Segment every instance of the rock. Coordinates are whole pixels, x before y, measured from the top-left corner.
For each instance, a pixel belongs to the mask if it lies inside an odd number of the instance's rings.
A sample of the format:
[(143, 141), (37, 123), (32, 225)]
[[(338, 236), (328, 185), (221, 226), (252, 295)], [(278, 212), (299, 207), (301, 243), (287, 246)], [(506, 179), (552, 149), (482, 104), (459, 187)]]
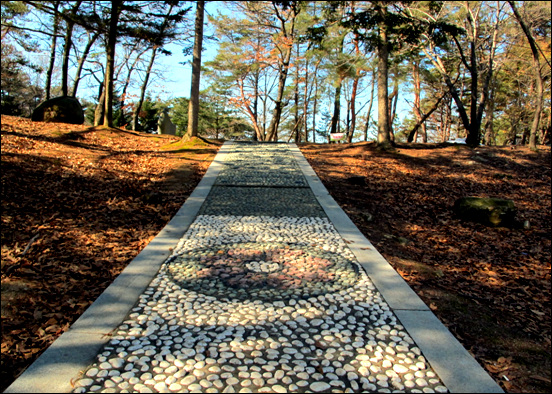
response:
[(453, 209), (456, 215), (463, 220), (478, 222), (490, 226), (506, 226), (514, 224), (515, 220), (516, 209), (513, 201), (504, 199), (492, 198), (464, 197), (455, 201)]
[(168, 113), (169, 108), (165, 108), (162, 113), (158, 121), (158, 128), (157, 130), (158, 134), (165, 134), (176, 135), (176, 131), (177, 131), (176, 125), (173, 124)]
[(76, 98), (65, 96), (50, 99), (43, 102), (33, 111), (31, 120), (35, 121), (52, 122), (58, 122), (72, 124), (84, 124), (84, 112), (82, 106)]
[(328, 383), (324, 382), (315, 382), (310, 385), (310, 389), (314, 392), (323, 392), (328, 391), (331, 387)]

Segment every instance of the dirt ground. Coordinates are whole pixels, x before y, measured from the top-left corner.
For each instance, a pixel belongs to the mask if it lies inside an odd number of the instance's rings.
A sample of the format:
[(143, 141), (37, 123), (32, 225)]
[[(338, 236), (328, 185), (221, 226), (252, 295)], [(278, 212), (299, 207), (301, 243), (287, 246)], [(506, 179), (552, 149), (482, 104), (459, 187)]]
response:
[[(500, 385), (506, 392), (551, 392), (550, 270), (551, 266), (551, 166), (550, 147), (541, 146), (538, 154), (524, 147), (482, 147), (473, 149), (460, 145), (401, 144), (393, 151), (381, 151), (369, 143), (323, 145), (305, 144), (299, 147), (330, 193), (358, 227), (465, 347)], [(462, 196), (495, 197), (514, 200), (517, 210), (516, 218), (519, 223), (511, 228), (492, 228), (476, 223), (459, 221), (452, 212), (454, 201)]]
[[(469, 149), (463, 146), (420, 145), (400, 146), (393, 152), (381, 152), (369, 143), (320, 145), (306, 144), (299, 146), (330, 192), (355, 223), (477, 360), (507, 392), (550, 392), (550, 261), (551, 232), (550, 147), (542, 147), (538, 153), (519, 147)], [(72, 324), (172, 217), (202, 177), (221, 144), (217, 141), (194, 140), (184, 145), (175, 137), (72, 125), (39, 123), (3, 115), (1, 137), (2, 225), (1, 242), (2, 272), (2, 298), (1, 391), (5, 388)], [(518, 209), (518, 228), (489, 228), (477, 223), (461, 222), (450, 213), (455, 199), (467, 195), (512, 198)]]

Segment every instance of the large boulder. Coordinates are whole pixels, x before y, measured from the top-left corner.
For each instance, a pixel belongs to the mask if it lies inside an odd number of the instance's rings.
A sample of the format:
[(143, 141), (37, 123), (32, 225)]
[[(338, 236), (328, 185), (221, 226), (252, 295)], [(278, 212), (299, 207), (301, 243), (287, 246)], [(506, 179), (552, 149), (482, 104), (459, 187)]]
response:
[(511, 226), (515, 224), (515, 217), (517, 210), (512, 200), (493, 198), (464, 197), (455, 201), (454, 207), (454, 211), (459, 218), (463, 220), (478, 222), (486, 225), (495, 227), (500, 226)]
[(84, 112), (82, 106), (76, 98), (67, 96), (63, 96), (50, 99), (43, 102), (34, 110), (31, 118), (33, 121), (56, 122), (74, 124), (84, 124)]

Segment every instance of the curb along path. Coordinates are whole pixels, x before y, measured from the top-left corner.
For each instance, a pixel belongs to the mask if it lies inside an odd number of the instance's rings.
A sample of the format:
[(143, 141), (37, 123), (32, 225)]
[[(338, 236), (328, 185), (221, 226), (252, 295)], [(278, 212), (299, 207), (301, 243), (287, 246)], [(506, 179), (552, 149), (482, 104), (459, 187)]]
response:
[[(92, 362), (74, 380), (73, 392), (201, 392), (205, 393), (340, 392), (447, 392), (456, 390), (454, 378), (446, 378), (432, 363), (401, 322), (409, 320), (407, 315), (400, 319), (366, 273), (364, 268), (326, 213), (297, 159), (298, 148), (286, 144), (228, 143), (225, 161), (198, 214), (133, 307)], [(486, 387), (477, 386), (465, 391), (501, 391), (483, 372)], [(480, 377), (478, 370), (473, 377), (477, 381)]]

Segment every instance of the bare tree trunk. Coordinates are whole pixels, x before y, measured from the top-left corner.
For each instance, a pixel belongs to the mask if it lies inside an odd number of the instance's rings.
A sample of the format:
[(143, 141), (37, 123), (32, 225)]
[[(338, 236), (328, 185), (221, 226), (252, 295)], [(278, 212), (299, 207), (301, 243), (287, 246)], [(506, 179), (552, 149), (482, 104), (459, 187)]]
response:
[(374, 77), (376, 76), (372, 75), (372, 84), (370, 100), (369, 106), (367, 111), (365, 127), (364, 128), (364, 141), (368, 141), (368, 130), (371, 117), (371, 113), (374, 99), (374, 94), (376, 82), (376, 81)]
[[(71, 18), (66, 20), (67, 27), (66, 28), (66, 32), (64, 48), (62, 60), (62, 96), (68, 96), (68, 73), (69, 63), (70, 51), (72, 44), (72, 38), (74, 23)], [(73, 18), (76, 14), (83, 0), (78, 0), (74, 5), (71, 10), (71, 15)]]
[(340, 78), (339, 77), (337, 86), (335, 89), (334, 102), (333, 111), (333, 115), (331, 120), (331, 124), (330, 133), (337, 133), (338, 131), (338, 126), (340, 118), (340, 103), (342, 83), (342, 79)]
[[(301, 142), (301, 128), (299, 114), (299, 67), (300, 66), (296, 65), (294, 96), (295, 107), (294, 112), (294, 126), (295, 142), (296, 144)], [(296, 48), (296, 56), (298, 59), (299, 53), (299, 43), (297, 43)]]
[[(121, 104), (121, 110), (123, 111), (124, 109), (126, 97), (126, 93), (131, 80), (131, 76), (136, 67), (137, 64), (141, 57), (148, 49), (144, 49), (141, 53), (138, 54), (133, 62), (128, 68), (128, 72), (124, 83), (121, 92), (120, 100)], [(147, 74), (148, 76), (151, 72), (151, 68), (148, 67), (148, 71)], [(127, 59), (127, 63), (128, 61), (130, 59)], [(153, 63), (150, 65), (153, 66)]]
[(201, 57), (203, 34), (203, 29), (204, 9), (205, 1), (201, 0), (197, 2), (195, 26), (195, 36), (193, 53), (192, 72), (192, 77), (190, 98), (188, 116), (188, 128), (184, 140), (188, 140), (198, 135), (199, 109), (199, 94), (201, 70)]
[(121, 11), (122, 4), (122, 0), (112, 0), (111, 11), (111, 15), (109, 27), (109, 31), (106, 48), (106, 66), (104, 82), (105, 100), (105, 108), (103, 125), (107, 127), (113, 127), (113, 109), (112, 105), (113, 99), (113, 91), (114, 83), (113, 79), (115, 59), (115, 50), (117, 38), (117, 26)]
[(388, 88), (388, 59), (389, 57), (388, 48), (387, 27), (384, 21), (387, 13), (386, 5), (376, 7), (377, 11), (380, 15), (381, 22), (378, 25), (380, 42), (377, 48), (378, 58), (377, 74), (378, 92), (378, 128), (377, 145), (384, 148), (388, 148), (392, 145), (389, 127), (389, 111)]
[(350, 129), (348, 130), (347, 141), (348, 143), (352, 143), (352, 141), (356, 127), (356, 98), (358, 85), (360, 77), (358, 69), (357, 74), (353, 82), (351, 98), (350, 105), (351, 116), (351, 120)]
[(292, 46), (295, 33), (295, 19), (297, 15), (297, 11), (296, 6), (292, 4), (290, 9), (291, 13), (290, 15), (291, 25), (288, 30), (286, 26), (286, 22), (277, 10), (276, 3), (273, 2), (274, 11), (281, 24), (281, 30), (283, 33), (285, 38), (291, 42), (282, 49), (283, 56), (279, 65), (278, 90), (271, 121), (267, 131), (267, 141), (278, 141), (278, 128), (284, 105), (283, 104), (283, 99), (292, 51)]
[[(419, 61), (415, 60), (413, 63), (413, 75), (414, 95), (414, 104), (413, 108), (415, 117), (417, 121), (416, 126), (412, 129), (408, 136), (407, 141), (417, 143), (418, 130), (419, 126), (424, 122), (421, 122), (422, 117), (421, 112), (421, 96), (420, 98), (421, 90), (421, 83), (419, 71)], [(415, 132), (413, 134), (412, 130)]]
[(312, 124), (312, 139), (313, 143), (316, 143), (316, 120), (317, 106), (318, 86), (318, 79), (315, 72), (314, 80), (315, 84), (315, 89), (313, 105)]
[(378, 89), (378, 131), (377, 144), (385, 147), (391, 145), (389, 126), (389, 106), (387, 85), (388, 79), (388, 52), (386, 42), (385, 28), (382, 28), (383, 32), (379, 34), (382, 35), (382, 43), (378, 49), (379, 56), (378, 61), (377, 79)]
[(152, 52), (146, 71), (145, 77), (141, 87), (139, 100), (134, 111), (133, 116), (131, 123), (133, 131), (140, 130), (139, 120), (139, 116), (145, 97), (149, 80), (155, 59), (157, 50), (157, 47), (153, 47)]
[(72, 91), (72, 97), (76, 97), (78, 85), (80, 81), (80, 77), (84, 64), (92, 46), (96, 40), (99, 36), (99, 32), (95, 32), (88, 42), (79, 61), (77, 70), (73, 84)]
[(530, 149), (537, 150), (536, 136), (538, 131), (543, 104), (543, 79), (541, 73), (540, 60), (537, 46), (531, 32), (530, 31), (516, 7), (514, 1), (508, 1), (516, 18), (522, 29), (530, 45), (533, 57), (533, 66), (537, 87), (536, 105), (531, 128), (529, 142)]
[(45, 90), (46, 100), (49, 100), (51, 96), (51, 80), (54, 66), (55, 62), (56, 52), (56, 48), (57, 36), (59, 24), (59, 17), (58, 10), (60, 1), (54, 1), (54, 9), (55, 13), (53, 21), (53, 31), (51, 48), (49, 65), (46, 74), (46, 79)]
[[(410, 131), (407, 138), (407, 142), (411, 143), (412, 142), (416, 142), (416, 139), (414, 137), (417, 132), (419, 128), (431, 115), (438, 107), (440, 103), (444, 96), (444, 95), (439, 98), (426, 114), (422, 116), (420, 111), (419, 113), (420, 117), (415, 125)], [(427, 142), (427, 135), (425, 139), (424, 137), (424, 142)]]
[(491, 89), (490, 95), (487, 101), (487, 106), (485, 126), (485, 135), (484, 137), (485, 145), (489, 146), (494, 145), (494, 139), (495, 141), (493, 124), (494, 118), (494, 89)]
[(304, 94), (303, 113), (303, 123), (305, 139), (305, 142), (309, 142), (308, 131), (308, 101), (309, 103), (308, 96), (308, 82), (309, 74), (308, 70), (309, 64), (308, 59), (306, 59), (305, 70)]
[(258, 127), (258, 109), (259, 91), (258, 86), (259, 88), (259, 70), (255, 70), (254, 85), (254, 90), (255, 88), (254, 94), (253, 111), (254, 119), (255, 131), (253, 134), (253, 141), (258, 141), (259, 137), (260, 131)]
[(95, 109), (94, 126), (97, 126), (101, 124), (104, 117), (105, 101), (105, 93), (104, 84), (102, 81), (99, 86), (98, 103)]

